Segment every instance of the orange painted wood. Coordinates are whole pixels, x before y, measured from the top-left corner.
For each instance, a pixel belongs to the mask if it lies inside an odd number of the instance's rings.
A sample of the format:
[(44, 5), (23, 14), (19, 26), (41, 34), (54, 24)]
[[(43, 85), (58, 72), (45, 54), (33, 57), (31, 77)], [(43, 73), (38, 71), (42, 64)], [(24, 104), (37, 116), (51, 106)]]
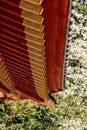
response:
[[(43, 16), (44, 19), (43, 24), (36, 24), (33, 28), (33, 24), (31, 27), (33, 30), (41, 32), (43, 27), (45, 26), (44, 30), (43, 31), (45, 34), (44, 38), (45, 40), (44, 46), (43, 43), (42, 34), (38, 33), (40, 38), (34, 39), (27, 35), (25, 37), (25, 33), (29, 30), (27, 29), (25, 31), (25, 24), (27, 28), (29, 28), (31, 24), (28, 24), (28, 20), (23, 19), (22, 15), (23, 13), (21, 8), (20, 7), (20, 0), (1, 0), (0, 3), (0, 54), (2, 54), (2, 56), (8, 69), (10, 74), (16, 85), (15, 88), (22, 92), (21, 100), (22, 99), (24, 99), (29, 98), (39, 102), (41, 101), (42, 103), (43, 99), (39, 97), (36, 90), (35, 89), (35, 85), (33, 81), (33, 78), (31, 66), (31, 60), (29, 59), (32, 59), (33, 63), (33, 67), (34, 65), (36, 70), (34, 74), (38, 80), (39, 86), (42, 87), (42, 92), (43, 90), (43, 82), (39, 84), (39, 81), (43, 80), (43, 75), (41, 71), (42, 66), (44, 71), (46, 70), (47, 88), (49, 89), (49, 93), (54, 93), (60, 91), (62, 91), (62, 73), (64, 53), (66, 29), (68, 12), (69, 0), (60, 0), (62, 1), (54, 0), (43, 0), (42, 7), (44, 10), (40, 18)], [(45, 47), (45, 57), (46, 65), (42, 65), (42, 59), (40, 59), (42, 55), (42, 51), (39, 51), (42, 49), (43, 51)], [(4, 93), (9, 92), (0, 82), (0, 87), (3, 91)], [(27, 45), (27, 40), (32, 41), (28, 44), (30, 44), (30, 49)], [(26, 17), (28, 17), (27, 14), (31, 14), (27, 11), (26, 13)], [(29, 48), (30, 50), (30, 57), (34, 58), (29, 58)], [(36, 4), (38, 7), (38, 3), (33, 3)], [(35, 33), (31, 35), (34, 36)], [(33, 18), (33, 15), (30, 17)], [(37, 18), (36, 21), (38, 21)]]

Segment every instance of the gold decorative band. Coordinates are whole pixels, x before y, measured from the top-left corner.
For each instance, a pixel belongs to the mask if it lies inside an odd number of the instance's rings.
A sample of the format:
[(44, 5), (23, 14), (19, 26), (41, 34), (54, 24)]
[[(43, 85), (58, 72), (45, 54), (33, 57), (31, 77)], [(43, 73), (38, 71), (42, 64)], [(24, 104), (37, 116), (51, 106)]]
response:
[[(44, 19), (42, 15), (43, 9), (41, 6), (42, 1), (40, 0), (21, 0), (20, 3), (19, 7), (22, 9), (21, 16), (23, 19), (23, 24), (25, 27), (24, 29), (25, 37), (26, 41), (27, 39), (27, 45), (29, 54), (29, 58), (30, 60), (32, 73), (33, 77), (33, 81), (35, 86), (36, 91), (39, 97), (40, 97), (44, 99), (44, 101), (48, 100), (49, 97), (48, 96), (47, 82), (46, 77), (46, 73), (45, 68), (46, 70), (45, 63), (46, 65), (45, 60), (44, 43), (45, 42), (44, 38), (44, 34), (43, 29), (44, 28), (43, 21)], [(35, 73), (37, 73), (37, 77), (38, 79), (37, 81)], [(36, 67), (36, 65), (39, 66), (41, 67)], [(28, 25), (26, 26), (24, 25)]]

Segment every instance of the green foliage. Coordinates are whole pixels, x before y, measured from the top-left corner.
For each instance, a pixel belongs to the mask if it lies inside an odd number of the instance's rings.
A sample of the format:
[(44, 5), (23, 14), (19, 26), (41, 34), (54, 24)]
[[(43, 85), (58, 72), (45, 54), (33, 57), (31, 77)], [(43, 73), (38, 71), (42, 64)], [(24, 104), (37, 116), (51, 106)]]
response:
[(87, 5), (85, 4), (86, 5), (81, 4), (78, 2), (77, 1), (76, 9), (78, 13), (84, 13), (82, 14), (87, 13)]
[(20, 105), (18, 102), (19, 101), (9, 101), (8, 104), (6, 104), (2, 102), (0, 105), (1, 110), (3, 110), (0, 113), (0, 130), (67, 130), (65, 129), (70, 130), (73, 124), (73, 121), (76, 121), (74, 122), (75, 126), (74, 125), (75, 129), (74, 130), (78, 127), (78, 120), (81, 124), (82, 129), (79, 130), (82, 130), (86, 128), (87, 118), (87, 112), (86, 110), (87, 104), (86, 87), (80, 89), (80, 88), (75, 87), (73, 90), (73, 88), (63, 92), (63, 93), (61, 92), (57, 94), (54, 94), (54, 97), (58, 100), (58, 104), (54, 106), (49, 108), (37, 103), (35, 103), (29, 100), (23, 100)]
[(7, 106), (5, 103), (3, 103), (0, 105), (1, 109), (2, 110), (4, 108), (6, 108), (5, 111), (2, 111), (1, 110), (0, 116), (2, 113), (3, 117), (4, 118), (0, 118), (1, 120), (1, 124), (0, 129), (4, 129), (7, 128), (9, 130), (32, 130), (30, 129), (35, 130), (41, 129), (42, 130), (48, 129), (46, 128), (51, 126), (50, 125), (52, 126), (54, 124), (50, 118), (49, 115), (48, 110), (49, 112), (49, 108), (45, 107), (43, 107), (43, 106), (39, 104), (35, 104), (27, 100), (25, 101), (24, 101), (20, 104), (19, 105), (17, 101), (14, 102), (14, 101), (9, 102)]
[(80, 64), (78, 59), (70, 59), (69, 62), (69, 64), (71, 67), (75, 67), (79, 65)]

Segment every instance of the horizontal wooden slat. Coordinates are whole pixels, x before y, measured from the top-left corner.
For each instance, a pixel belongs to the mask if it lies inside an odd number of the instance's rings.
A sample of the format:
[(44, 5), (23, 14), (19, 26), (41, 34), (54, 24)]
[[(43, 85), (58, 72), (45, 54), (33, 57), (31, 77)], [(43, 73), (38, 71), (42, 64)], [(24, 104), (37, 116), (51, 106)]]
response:
[[(41, 15), (43, 11), (41, 6), (36, 5), (28, 1), (23, 0), (19, 0), (21, 1), (18, 3), (14, 3), (13, 1), (9, 1), (5, 0), (7, 1), (2, 1), (1, 4), (3, 6), (5, 7), (6, 5), (8, 9), (10, 5), (12, 8), (12, 9), (15, 8), (23, 8), (21, 9), (26, 10), (30, 12), (34, 13), (38, 15)], [(3, 5), (3, 4), (4, 4), (5, 5)], [(11, 9), (11, 8), (10, 7), (10, 9)]]
[(23, 0), (31, 3), (32, 3), (36, 5), (41, 5), (43, 1), (44, 0)]
[(28, 52), (26, 49), (24, 52), (19, 50), (20, 49), (17, 49), (11, 46), (8, 46), (7, 44), (3, 44), (1, 45), (3, 49), (3, 47), (14, 53), (17, 53), (15, 54), (21, 56), (22, 54), (24, 58), (25, 56), (25, 60), (27, 58), (28, 54), (32, 57), (39, 59), (42, 59), (43, 61), (43, 53), (42, 55), (31, 51)]
[(16, 33), (12, 33), (12, 32), (5, 29), (1, 29), (1, 32), (2, 34), (12, 38), (15, 39), (21, 43), (26, 43), (26, 41), (23, 37), (19, 37), (21, 36), (14, 34)]
[(33, 82), (32, 80), (28, 80), (24, 79), (25, 78), (21, 76), (13, 71), (12, 70), (11, 68), (9, 71), (13, 77), (15, 76), (20, 78), (18, 79), (20, 79), (26, 82), (27, 83), (33, 84), (35, 83), (40, 87), (41, 85), (43, 90), (44, 88), (44, 83), (39, 83), (39, 81)]
[(44, 28), (44, 25), (40, 23), (38, 24), (39, 23), (35, 23), (29, 20), (25, 19), (23, 19), (23, 25), (26, 27), (28, 27), (38, 31), (42, 32)]
[(19, 41), (23, 41), (21, 42), (26, 43), (26, 41), (34, 43), (38, 45), (42, 45), (44, 41), (43, 39), (36, 38), (32, 36), (26, 35), (26, 37), (23, 37), (15, 33), (11, 32), (11, 31), (6, 29), (5, 27), (5, 30), (3, 25), (3, 29), (0, 30), (4, 33), (7, 33), (9, 35), (7, 36), (12, 36), (12, 38), (14, 38), (18, 40)]
[(44, 33), (42, 32), (37, 31), (33, 29), (27, 27), (26, 26), (24, 30), (25, 34), (27, 34), (33, 36), (37, 38), (42, 39), (44, 38)]
[(24, 10), (22, 10), (21, 15), (22, 18), (29, 20), (35, 23), (39, 24), (43, 23), (44, 18), (43, 17), (32, 13)]
[[(18, 43), (17, 39), (16, 41), (15, 38), (13, 38), (9, 36), (5, 35), (6, 33), (5, 34), (3, 33), (1, 34), (0, 35), (0, 40), (4, 42), (6, 45), (13, 46), (14, 49), (15, 47), (19, 49), (17, 50), (23, 51), (23, 52), (27, 51), (28, 48), (28, 47), (35, 48), (40, 51), (42, 48), (44, 50), (43, 44), (42, 46), (40, 45), (38, 45), (32, 42), (28, 42), (27, 47), (26, 44), (22, 43)], [(39, 55), (38, 52), (37, 55)], [(19, 42), (20, 42), (20, 41), (19, 40)], [(27, 53), (28, 53), (29, 52), (27, 52)]]
[[(13, 64), (19, 68), (22, 69), (21, 71), (23, 70), (23, 71), (25, 71), (25, 73), (31, 72), (31, 70), (29, 65), (30, 65), (25, 63), (25, 62), (24, 63), (19, 61), (19, 60), (16, 60), (17, 59), (12, 58), (4, 54), (3, 56), (8, 59), (4, 59), (10, 63)], [(41, 68), (42, 69), (42, 67), (41, 67), (33, 63), (32, 63), (33, 66), (36, 66), (36, 68)], [(43, 69), (45, 69), (43, 68)], [(41, 76), (41, 75), (40, 76)], [(39, 78), (40, 78), (40, 77)]]
[(35, 14), (40, 15), (42, 14), (43, 8), (40, 6), (38, 6), (23, 0), (21, 0), (20, 3), (19, 7), (23, 9), (24, 10), (26, 10)]
[(4, 24), (9, 26), (7, 27), (14, 27), (12, 28), (16, 29), (20, 31), (23, 31), (25, 26), (24, 26), (20, 23), (16, 21), (14, 20), (16, 19), (12, 19), (9, 17), (5, 17), (7, 16), (0, 15), (0, 24), (2, 22)]
[[(20, 74), (24, 76), (25, 78), (29, 77), (30, 80), (32, 77), (33, 76), (28, 76), (29, 74), (29, 72), (25, 73), (26, 72), (22, 70), (24, 69), (17, 67), (19, 66), (15, 66), (14, 62), (12, 65), (10, 62), (6, 62), (7, 65), (14, 69), (14, 71), (16, 71)], [(37, 72), (37, 70), (38, 70), (39, 74), (38, 73), (37, 74), (37, 79), (35, 76), (35, 79), (43, 82), (44, 78), (43, 77), (43, 81), (41, 78), (38, 78), (38, 75), (41, 75), (43, 72), (44, 71), (39, 70), (38, 69), (37, 67), (36, 69), (33, 67), (34, 72)], [(31, 71), (31, 68), (30, 69)]]
[(1, 9), (2, 7), (5, 11), (5, 9), (10, 11), (16, 14), (21, 14), (22, 9), (18, 7), (20, 6), (18, 4), (14, 4), (11, 2), (4, 0), (5, 1), (1, 1), (0, 3)]
[[(22, 24), (23, 27), (25, 26), (25, 27), (30, 28), (36, 30), (36, 31), (42, 32), (44, 28), (44, 26), (42, 24), (37, 24), (30, 21), (28, 20), (25, 20), (25, 19), (23, 20), (23, 24)], [(12, 16), (10, 16), (11, 14), (8, 13), (6, 14), (6, 12), (3, 10), (3, 11), (6, 15), (2, 15), (2, 13), (0, 14), (0, 19), (2, 20), (2, 19), (6, 19), (6, 21), (10, 21), (10, 22), (13, 22), (11, 24), (15, 24), (16, 27), (19, 26), (20, 29), (21, 23), (22, 21), (21, 22), (18, 19), (14, 19), (14, 17), (11, 17), (14, 16), (13, 13)], [(7, 17), (6, 15), (9, 14)], [(9, 16), (9, 17), (8, 17)]]
[(33, 36), (37, 38), (42, 39), (44, 38), (44, 36), (43, 32), (37, 31), (28, 27), (23, 28), (25, 27), (21, 25), (20, 27), (20, 24), (14, 23), (16, 22), (11, 22), (11, 21), (1, 17), (0, 20), (2, 21), (0, 22), (1, 26), (0, 24), (1, 28), (6, 29), (9, 31), (10, 30), (15, 33), (15, 32), (20, 35), (22, 36), (23, 34), (25, 37), (24, 33), (29, 34), (27, 35)]
[[(11, 57), (11, 56), (4, 54), (2, 55), (7, 59), (4, 59), (9, 61), (7, 62), (11, 62), (13, 64), (17, 65), (18, 67), (23, 69), (23, 67), (26, 72), (31, 70), (29, 69), (30, 67), (29, 68), (30, 62), (28, 63), (26, 63)], [(42, 68), (43, 67), (43, 69), (46, 67), (38, 65), (36, 63), (32, 62), (32, 65), (37, 67), (38, 68)], [(41, 76), (41, 75), (40, 74), (40, 76)]]
[[(43, 1), (44, 0), (24, 0), (22, 1), (26, 1), (33, 4), (37, 5), (41, 5)], [(14, 4), (19, 5), (19, 2), (21, 1), (17, 0), (15, 1), (13, 0), (9, 0), (10, 3)], [(4, 1), (8, 2), (8, 0), (6, 0)], [(2, 1), (4, 0), (2, 0), (0, 0)]]
[[(0, 65), (0, 80), (5, 87), (9, 89), (11, 93), (14, 93), (15, 91), (15, 86), (14, 88), (15, 84), (13, 80), (9, 74), (7, 69), (5, 65), (4, 65), (4, 61), (0, 58), (1, 59), (0, 62), (1, 63), (3, 63), (3, 64)], [(3, 69), (4, 69), (4, 70), (3, 71)]]

